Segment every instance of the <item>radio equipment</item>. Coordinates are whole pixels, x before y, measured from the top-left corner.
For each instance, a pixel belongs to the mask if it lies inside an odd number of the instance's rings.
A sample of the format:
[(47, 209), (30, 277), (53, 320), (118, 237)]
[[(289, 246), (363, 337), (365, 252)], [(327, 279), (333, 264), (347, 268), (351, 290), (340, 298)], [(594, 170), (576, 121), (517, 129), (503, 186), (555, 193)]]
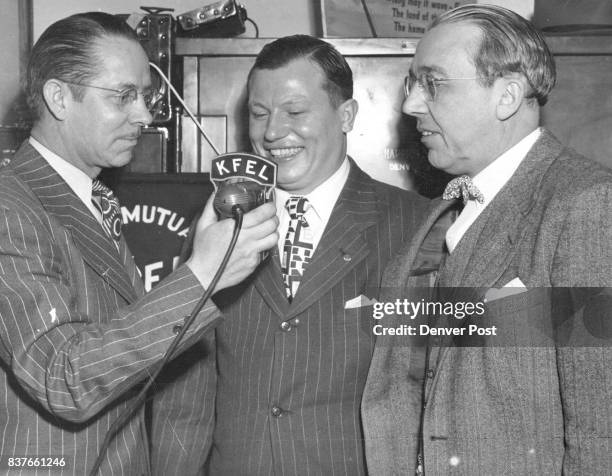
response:
[(184, 13), (177, 16), (177, 20), (180, 27), (178, 32), (181, 36), (196, 37), (222, 37), (238, 35), (245, 32), (245, 22), (247, 18), (247, 13), (244, 5), (239, 4), (234, 0), (222, 0)]

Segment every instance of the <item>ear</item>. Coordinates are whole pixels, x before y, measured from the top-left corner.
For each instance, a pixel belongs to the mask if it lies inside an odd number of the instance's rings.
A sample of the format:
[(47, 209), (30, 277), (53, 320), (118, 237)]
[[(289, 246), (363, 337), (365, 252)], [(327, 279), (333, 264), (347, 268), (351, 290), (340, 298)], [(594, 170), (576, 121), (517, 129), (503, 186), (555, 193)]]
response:
[(70, 99), (72, 99), (71, 93), (66, 84), (56, 79), (50, 79), (43, 85), (43, 98), (50, 113), (58, 120), (64, 120), (66, 114), (66, 110), (68, 95), (70, 95)]
[(512, 75), (500, 79), (499, 83), (496, 87), (500, 87), (500, 93), (496, 111), (497, 117), (500, 121), (506, 120), (513, 116), (519, 109), (525, 99), (526, 85), (524, 78), (520, 75)]
[(351, 131), (358, 111), (358, 104), (356, 100), (351, 98), (342, 103), (338, 108), (337, 111), (340, 116), (342, 123), (342, 130), (345, 134)]

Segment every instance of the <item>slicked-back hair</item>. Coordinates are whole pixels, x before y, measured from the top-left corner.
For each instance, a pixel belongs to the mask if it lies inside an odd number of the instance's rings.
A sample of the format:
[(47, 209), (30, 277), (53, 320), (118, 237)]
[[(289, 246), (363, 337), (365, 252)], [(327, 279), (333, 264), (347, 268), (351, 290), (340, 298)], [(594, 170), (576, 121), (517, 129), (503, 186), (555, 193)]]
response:
[[(100, 73), (98, 66), (100, 59), (96, 47), (97, 41), (112, 37), (121, 37), (138, 41), (136, 34), (124, 20), (110, 14), (99, 12), (87, 12), (73, 15), (58, 21), (49, 26), (42, 34), (33, 47), (29, 59), (25, 84), (25, 92), (28, 103), (34, 115), (39, 119), (44, 109), (43, 88), (48, 79), (56, 79), (72, 83), (88, 83)], [(85, 88), (69, 85), (76, 101), (82, 100)]]
[(280, 68), (297, 59), (306, 58), (321, 68), (325, 78), (323, 89), (327, 92), (332, 106), (337, 107), (345, 101), (353, 97), (353, 80), (352, 71), (345, 59), (330, 43), (308, 35), (299, 34), (280, 38), (265, 45), (257, 56), (254, 64), (249, 73), (247, 84), (249, 84), (254, 71), (264, 69), (272, 70)]
[(468, 22), (478, 27), (482, 33), (480, 44), (473, 53), (473, 61), (484, 85), (491, 86), (496, 79), (510, 73), (522, 73), (531, 88), (526, 97), (535, 98), (540, 106), (546, 104), (550, 92), (555, 85), (556, 73), (554, 59), (543, 37), (533, 25), (516, 13), (505, 8), (492, 5), (471, 4), (461, 6), (442, 14), (433, 21), (430, 28), (445, 24), (453, 23)]

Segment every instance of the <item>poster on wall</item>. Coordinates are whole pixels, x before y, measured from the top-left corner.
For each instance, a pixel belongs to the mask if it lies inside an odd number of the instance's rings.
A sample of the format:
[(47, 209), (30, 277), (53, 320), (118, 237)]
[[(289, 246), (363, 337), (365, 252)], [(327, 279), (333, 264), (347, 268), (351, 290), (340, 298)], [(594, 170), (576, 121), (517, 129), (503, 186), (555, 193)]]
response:
[(395, 37), (422, 36), (430, 22), (437, 16), (460, 5), (470, 3), (470, 0), (321, 0), (323, 31), (325, 37)]

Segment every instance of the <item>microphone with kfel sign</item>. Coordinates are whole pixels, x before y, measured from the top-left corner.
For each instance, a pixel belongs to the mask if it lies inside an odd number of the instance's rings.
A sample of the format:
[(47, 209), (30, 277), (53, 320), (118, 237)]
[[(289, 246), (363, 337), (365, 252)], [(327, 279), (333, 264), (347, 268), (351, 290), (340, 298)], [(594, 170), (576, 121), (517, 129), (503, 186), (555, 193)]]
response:
[(277, 166), (274, 162), (253, 154), (245, 153), (229, 153), (223, 154), (212, 160), (210, 178), (215, 190), (214, 207), (220, 219), (234, 217), (234, 208), (239, 205), (244, 213), (262, 204), (273, 200), (276, 181), (276, 172)]
[[(215, 190), (213, 205), (220, 219), (227, 218), (236, 218), (237, 209), (245, 213), (264, 203), (274, 200), (274, 189), (276, 185), (277, 166), (274, 162), (256, 155), (247, 153), (228, 153), (223, 154), (212, 160), (210, 178)], [(259, 260), (263, 261), (268, 255), (268, 251), (261, 251)]]

